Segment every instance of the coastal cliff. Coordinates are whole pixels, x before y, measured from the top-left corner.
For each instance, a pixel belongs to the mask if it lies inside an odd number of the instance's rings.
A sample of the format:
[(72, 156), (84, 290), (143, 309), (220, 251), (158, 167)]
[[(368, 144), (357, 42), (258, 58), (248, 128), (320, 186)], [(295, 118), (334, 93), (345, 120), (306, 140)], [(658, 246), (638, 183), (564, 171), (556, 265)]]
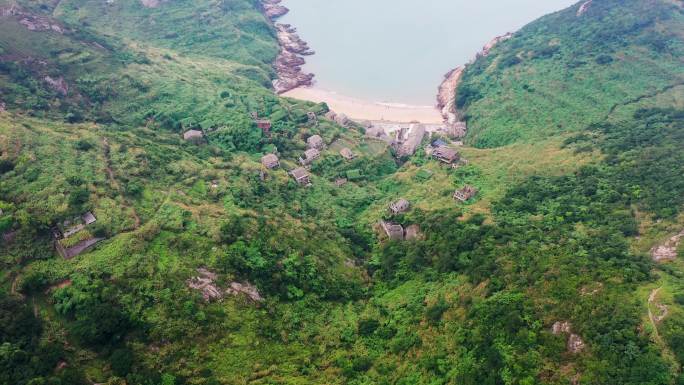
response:
[(456, 97), (459, 84), (466, 67), (480, 57), (486, 57), (495, 46), (500, 43), (511, 38), (513, 35), (511, 32), (504, 35), (495, 37), (483, 47), (481, 51), (477, 53), (474, 59), (467, 64), (458, 67), (445, 74), (444, 79), (438, 88), (437, 101), (438, 108), (445, 122), (449, 124), (456, 124), (462, 117), (459, 113), (456, 107)]
[(302, 67), (305, 63), (303, 56), (315, 54), (309, 47), (307, 43), (299, 37), (295, 28), (288, 24), (283, 24), (275, 23), (276, 20), (289, 12), (287, 8), (281, 5), (281, 0), (262, 0), (262, 10), (265, 16), (274, 23), (274, 27), (276, 30), (276, 36), (280, 46), (280, 51), (275, 61), (274, 66), (278, 77), (273, 81), (273, 87), (276, 93), (281, 94), (301, 86), (311, 86), (315, 75), (303, 72)]

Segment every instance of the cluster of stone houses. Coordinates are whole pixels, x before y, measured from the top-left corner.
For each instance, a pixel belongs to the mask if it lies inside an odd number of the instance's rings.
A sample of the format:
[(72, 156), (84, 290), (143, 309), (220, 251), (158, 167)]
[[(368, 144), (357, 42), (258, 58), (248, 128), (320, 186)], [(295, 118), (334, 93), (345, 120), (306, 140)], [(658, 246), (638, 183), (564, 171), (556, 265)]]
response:
[[(95, 216), (90, 212), (86, 212), (75, 220), (63, 222), (52, 230), (55, 241), (54, 243), (57, 251), (63, 258), (68, 259), (72, 258), (82, 253), (104, 239), (93, 236), (85, 232), (88, 226), (94, 224), (97, 220)], [(79, 237), (80, 233), (82, 238), (75, 238), (80, 240), (73, 242), (69, 241), (74, 237)]]
[[(399, 241), (416, 239), (420, 234), (420, 227), (417, 225), (410, 225), (405, 228), (400, 224), (392, 221), (380, 220), (379, 225), (389, 239)], [(389, 211), (394, 216), (407, 212), (410, 208), (410, 202), (403, 198), (402, 198), (389, 205)]]

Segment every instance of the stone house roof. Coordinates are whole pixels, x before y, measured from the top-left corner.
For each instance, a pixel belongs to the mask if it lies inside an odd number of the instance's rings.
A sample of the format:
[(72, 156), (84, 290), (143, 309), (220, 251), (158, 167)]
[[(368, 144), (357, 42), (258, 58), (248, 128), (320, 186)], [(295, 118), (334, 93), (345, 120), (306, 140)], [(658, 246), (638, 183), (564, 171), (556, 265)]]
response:
[(353, 153), (350, 149), (345, 147), (341, 150), (340, 151), (340, 155), (344, 158), (348, 160), (352, 160), (355, 157)]
[(271, 169), (275, 168), (279, 166), (279, 161), (278, 157), (274, 154), (265, 154), (261, 159), (262, 165), (267, 168)]
[(306, 169), (302, 167), (290, 171), (290, 174), (298, 183), (303, 184), (309, 184), (310, 182), (310, 175)]
[(432, 142), (432, 147), (438, 148), (439, 147), (446, 146), (447, 144), (444, 140), (440, 139), (438, 139)]
[(85, 225), (89, 225), (96, 222), (97, 219), (96, 218), (91, 212), (87, 212), (82, 215), (82, 219)]
[(402, 198), (397, 201), (392, 203), (390, 206), (390, 211), (394, 214), (398, 214), (402, 213), (406, 211), (410, 208), (410, 204), (408, 200)]
[(310, 148), (312, 149), (309, 149), (304, 152), (304, 156), (299, 159), (301, 164), (303, 165), (307, 165), (311, 163), (320, 157), (320, 151), (314, 148)]
[(389, 222), (385, 221), (381, 221), (380, 224), (382, 228), (385, 232), (388, 237), (392, 240), (404, 240), (404, 231), (403, 227), (399, 224)]
[(309, 149), (322, 149), (325, 145), (324, 141), (320, 135), (313, 135), (307, 139), (307, 145)]
[(456, 150), (449, 147), (444, 146), (440, 146), (433, 151), (432, 156), (445, 163), (451, 164), (459, 160), (460, 156)]
[(183, 135), (184, 140), (193, 140), (200, 139), (204, 136), (202, 131), (196, 130), (187, 130)]

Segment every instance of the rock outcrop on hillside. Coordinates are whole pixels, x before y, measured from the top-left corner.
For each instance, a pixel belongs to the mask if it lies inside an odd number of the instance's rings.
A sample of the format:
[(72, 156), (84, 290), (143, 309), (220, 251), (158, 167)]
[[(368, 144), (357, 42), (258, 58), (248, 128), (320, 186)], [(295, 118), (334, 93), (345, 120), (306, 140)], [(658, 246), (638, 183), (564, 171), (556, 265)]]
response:
[(31, 31), (41, 32), (48, 31), (52, 31), (63, 35), (66, 31), (66, 29), (54, 20), (46, 16), (36, 15), (26, 11), (17, 5), (11, 5), (4, 7), (0, 7), (0, 17), (15, 17), (19, 22), (22, 25)]
[(585, 347), (585, 343), (580, 336), (572, 332), (572, 324), (568, 321), (558, 321), (553, 324), (551, 331), (555, 335), (568, 335), (566, 345), (568, 352), (575, 354), (577, 354), (583, 351)]
[(671, 237), (662, 244), (654, 246), (651, 250), (651, 254), (653, 261), (660, 263), (663, 262), (674, 260), (677, 258), (677, 251), (682, 239), (684, 238), (684, 229), (681, 232)]

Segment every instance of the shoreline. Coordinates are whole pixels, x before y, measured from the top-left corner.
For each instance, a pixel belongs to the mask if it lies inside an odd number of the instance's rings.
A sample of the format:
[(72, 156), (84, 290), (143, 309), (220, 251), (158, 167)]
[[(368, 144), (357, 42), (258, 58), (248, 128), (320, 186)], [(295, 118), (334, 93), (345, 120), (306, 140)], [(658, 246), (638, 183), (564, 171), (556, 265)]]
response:
[(443, 124), (444, 120), (436, 106), (421, 106), (392, 103), (375, 102), (347, 96), (331, 91), (321, 89), (313, 86), (295, 88), (281, 94), (281, 96), (320, 103), (325, 102), (334, 112), (344, 114), (353, 120), (360, 121), (388, 122), (405, 123), (418, 122), (428, 124)]
[(457, 137), (465, 136), (467, 128), (456, 106), (456, 92), (462, 76), (468, 66), (478, 58), (485, 56), (499, 43), (512, 37), (513, 33), (508, 33), (494, 38), (481, 49), (470, 62), (459, 66), (449, 71), (437, 88), (436, 106), (422, 106), (371, 101), (339, 94), (335, 92), (316, 87), (314, 83), (315, 74), (303, 72), (302, 66), (306, 63), (304, 56), (316, 54), (303, 39), (302, 40), (293, 26), (275, 22), (281, 17), (289, 13), (289, 9), (281, 4), (282, 0), (260, 0), (262, 12), (275, 28), (280, 50), (274, 64), (277, 77), (272, 83), (276, 94), (290, 98), (318, 103), (326, 103), (331, 110), (347, 116), (352, 120), (382, 123), (409, 123), (442, 124), (454, 129)]

